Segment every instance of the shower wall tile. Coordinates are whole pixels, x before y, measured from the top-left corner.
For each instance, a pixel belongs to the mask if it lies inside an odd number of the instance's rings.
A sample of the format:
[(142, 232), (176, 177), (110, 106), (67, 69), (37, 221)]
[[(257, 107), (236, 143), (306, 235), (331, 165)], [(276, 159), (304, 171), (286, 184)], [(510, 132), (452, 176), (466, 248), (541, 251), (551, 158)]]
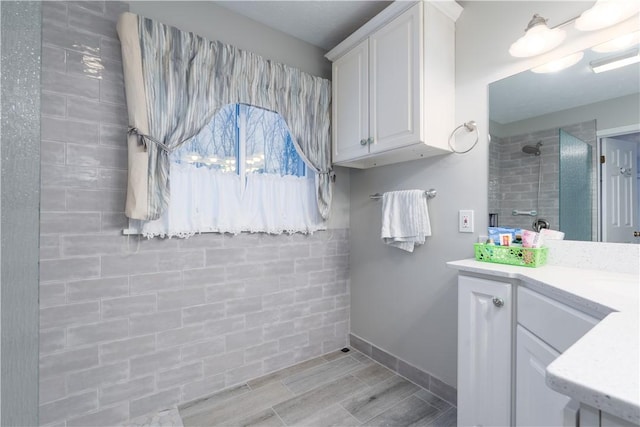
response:
[(105, 1), (100, 0), (90, 1), (69, 1), (67, 4), (73, 8), (80, 8), (85, 9), (89, 11), (101, 14), (105, 11)]
[(57, 305), (64, 304), (66, 300), (66, 293), (64, 283), (50, 283), (46, 284), (44, 283), (40, 289), (39, 296), (40, 306), (43, 307), (55, 306)]
[(108, 80), (101, 80), (99, 88), (99, 100), (105, 102), (124, 103), (125, 101), (124, 83), (116, 80), (112, 81)]
[(66, 338), (65, 329), (61, 328), (55, 329), (40, 329), (39, 339), (40, 351), (46, 354), (49, 354), (54, 352), (59, 351), (64, 349), (66, 344)]
[(92, 280), (74, 281), (67, 282), (68, 302), (90, 301), (99, 301), (104, 298), (113, 298), (128, 295), (129, 291), (128, 277), (117, 277), (115, 278), (104, 278)]
[(70, 394), (83, 390), (94, 389), (102, 385), (114, 383), (124, 380), (128, 377), (128, 365), (127, 361), (109, 365), (104, 364), (94, 368), (72, 373), (67, 376), (67, 386)]
[(66, 159), (66, 163), (70, 165), (87, 166), (94, 166), (118, 169), (126, 169), (127, 165), (126, 158), (126, 150), (123, 149), (100, 146), (76, 144), (67, 144)]
[(94, 188), (97, 184), (97, 171), (91, 168), (51, 165), (41, 169), (41, 179), (43, 188), (49, 187), (66, 188)]
[(127, 403), (123, 403), (118, 405), (97, 411), (83, 416), (70, 419), (66, 422), (67, 427), (99, 426), (107, 426), (124, 425), (129, 417), (129, 407)]
[(57, 142), (41, 140), (41, 144), (40, 148), (41, 152), (41, 165), (63, 165), (65, 161), (65, 144), (61, 142)]
[(130, 418), (135, 418), (142, 415), (148, 414), (155, 411), (172, 407), (176, 402), (180, 401), (180, 387), (176, 387), (171, 389), (136, 399), (130, 401), (130, 410), (129, 414)]
[[(85, 145), (90, 144), (97, 144), (99, 140), (99, 131), (97, 125), (93, 123), (77, 122), (71, 121), (64, 119), (44, 116), (44, 110), (41, 125), (42, 138), (46, 140), (81, 143)], [(60, 95), (54, 94), (51, 95), (57, 97), (59, 102)]]
[[(124, 191), (100, 190), (76, 190), (74, 191), (67, 191), (66, 196), (66, 202), (67, 210), (72, 211), (88, 211), (111, 212), (123, 212), (125, 199), (126, 196)], [(97, 178), (96, 185), (97, 187)]]
[(73, 95), (93, 99), (99, 99), (100, 90), (99, 81), (85, 75), (81, 76), (73, 76), (58, 72), (49, 70), (45, 67), (42, 73), (42, 84), (50, 91), (62, 94)]
[(72, 416), (77, 413), (85, 413), (97, 409), (97, 391), (90, 391), (79, 395), (74, 395), (46, 404), (40, 405), (39, 412), (39, 420), (42, 425), (64, 420)]
[(67, 331), (67, 345), (70, 347), (77, 347), (85, 345), (108, 341), (112, 341), (124, 338), (129, 336), (129, 322), (125, 319), (108, 321), (87, 325), (69, 327)]
[(99, 302), (88, 302), (84, 303), (70, 304), (44, 308), (40, 310), (40, 322), (41, 328), (62, 327), (66, 327), (75, 324), (80, 324), (99, 321)]
[(124, 1), (43, 2), (41, 230), (40, 265), (40, 357), (41, 423), (69, 425), (123, 425), (134, 417), (182, 403), (345, 346), (349, 329), (348, 230), (332, 230), (308, 236), (245, 234), (237, 235), (203, 234), (187, 239), (150, 239), (121, 235), (129, 223), (124, 213), (127, 181), (127, 118), (120, 46), (115, 31), (117, 17), (129, 7)]
[(44, 379), (100, 365), (99, 364), (98, 346), (76, 350), (70, 350), (56, 353), (44, 356), (41, 355), (40, 362), (40, 378)]
[(131, 359), (131, 358), (154, 352), (156, 349), (156, 342), (155, 335), (146, 335), (148, 336), (129, 338), (122, 340), (105, 343), (100, 346), (100, 350), (101, 360), (104, 362), (111, 362)]
[(155, 388), (155, 380), (154, 376), (148, 376), (126, 382), (103, 387), (100, 394), (99, 401), (101, 406), (109, 405), (115, 402), (124, 402), (128, 403), (129, 400), (141, 396), (148, 395), (154, 392)]
[[(42, 70), (48, 72), (55, 72), (64, 73), (66, 70), (66, 60), (65, 51), (63, 48), (52, 46), (46, 46), (46, 45), (42, 47)], [(46, 2), (49, 3), (54, 3), (52, 2)]]
[(41, 110), (43, 115), (55, 117), (64, 117), (66, 110), (66, 98), (62, 95), (57, 94), (43, 91), (41, 94)]
[(66, 378), (63, 374), (62, 376), (55, 377), (45, 380), (40, 381), (39, 386), (39, 400), (40, 404), (49, 402), (63, 398), (67, 394), (66, 387)]
[(103, 300), (101, 305), (102, 315), (104, 319), (116, 317), (129, 317), (133, 315), (151, 313), (155, 312), (157, 308), (157, 300), (156, 295), (141, 295), (137, 296), (132, 296)]
[[(117, 35), (113, 17), (107, 18), (103, 17), (104, 8), (86, 10), (82, 7), (78, 7), (71, 3), (68, 12), (68, 21), (69, 27), (95, 35), (106, 37), (113, 39), (117, 39)], [(100, 5), (100, 2), (86, 2), (87, 4), (96, 5)], [(100, 12), (97, 14), (94, 12)]]
[[(512, 210), (538, 210), (538, 216), (549, 221), (553, 229), (559, 229), (559, 148), (558, 129), (557, 128), (503, 138), (492, 138), (490, 162), (490, 175), (496, 182), (489, 184), (489, 201), (490, 211), (499, 213), (499, 226), (523, 228), (531, 229), (534, 218), (529, 216), (512, 216)], [(582, 123), (564, 126), (561, 128), (595, 147), (595, 125), (594, 120)], [(542, 141), (541, 156), (535, 156), (523, 153), (521, 148), (525, 145), (538, 143)], [(537, 200), (539, 164), (542, 164), (542, 177), (539, 200)], [(593, 219), (597, 208), (597, 196), (593, 193)]]
[[(111, 39), (105, 38), (100, 40), (100, 51), (102, 58), (107, 58), (114, 59), (118, 61), (122, 61), (122, 55), (120, 45), (118, 41)], [(126, 6), (126, 7), (128, 11), (128, 6)]]

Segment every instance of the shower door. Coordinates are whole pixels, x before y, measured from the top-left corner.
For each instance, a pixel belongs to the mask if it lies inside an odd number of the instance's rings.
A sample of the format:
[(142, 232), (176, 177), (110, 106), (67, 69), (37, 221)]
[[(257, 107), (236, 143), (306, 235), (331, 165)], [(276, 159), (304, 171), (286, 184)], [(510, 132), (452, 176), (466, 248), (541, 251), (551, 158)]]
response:
[(560, 228), (565, 234), (565, 239), (572, 240), (591, 241), (593, 234), (593, 225), (594, 207), (592, 189), (595, 188), (593, 184), (594, 175), (593, 168), (592, 146), (561, 129), (559, 129), (559, 149), (560, 153), (559, 168), (559, 212)]

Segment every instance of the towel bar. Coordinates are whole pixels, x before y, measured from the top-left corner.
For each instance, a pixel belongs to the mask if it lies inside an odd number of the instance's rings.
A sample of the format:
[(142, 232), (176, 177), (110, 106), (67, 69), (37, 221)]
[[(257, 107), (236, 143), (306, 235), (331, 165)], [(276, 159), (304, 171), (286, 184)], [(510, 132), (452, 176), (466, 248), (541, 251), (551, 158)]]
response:
[[(437, 193), (436, 189), (431, 189), (424, 191), (425, 196), (429, 199), (435, 198), (437, 194)], [(370, 197), (368, 198), (375, 200), (382, 199), (383, 195), (380, 193), (376, 193), (368, 196)]]

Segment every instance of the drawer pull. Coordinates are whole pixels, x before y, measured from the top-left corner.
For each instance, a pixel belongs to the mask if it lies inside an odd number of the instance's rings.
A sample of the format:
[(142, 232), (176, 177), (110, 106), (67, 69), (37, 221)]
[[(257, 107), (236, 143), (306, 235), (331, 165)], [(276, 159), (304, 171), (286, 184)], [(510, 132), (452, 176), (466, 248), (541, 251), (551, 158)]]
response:
[(360, 143), (362, 146), (366, 146), (368, 144), (368, 140), (366, 139), (361, 139)]
[(503, 299), (498, 297), (494, 297), (493, 300), (492, 299), (494, 305), (499, 308), (504, 306), (504, 301)]

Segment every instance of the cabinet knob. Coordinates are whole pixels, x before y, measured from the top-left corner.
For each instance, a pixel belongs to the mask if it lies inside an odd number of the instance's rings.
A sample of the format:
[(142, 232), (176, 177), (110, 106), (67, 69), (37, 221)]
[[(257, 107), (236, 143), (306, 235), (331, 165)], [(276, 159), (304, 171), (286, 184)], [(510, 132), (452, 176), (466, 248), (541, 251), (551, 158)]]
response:
[(492, 301), (493, 301), (493, 304), (497, 307), (503, 307), (504, 305), (504, 301), (503, 299), (498, 297), (494, 297)]
[(369, 143), (367, 144), (372, 144), (374, 142), (372, 137), (369, 137), (367, 141)]
[(640, 237), (640, 231), (634, 231), (633, 233), (634, 237)]
[(366, 139), (361, 139), (360, 143), (362, 146), (366, 146), (368, 144), (368, 140)]

